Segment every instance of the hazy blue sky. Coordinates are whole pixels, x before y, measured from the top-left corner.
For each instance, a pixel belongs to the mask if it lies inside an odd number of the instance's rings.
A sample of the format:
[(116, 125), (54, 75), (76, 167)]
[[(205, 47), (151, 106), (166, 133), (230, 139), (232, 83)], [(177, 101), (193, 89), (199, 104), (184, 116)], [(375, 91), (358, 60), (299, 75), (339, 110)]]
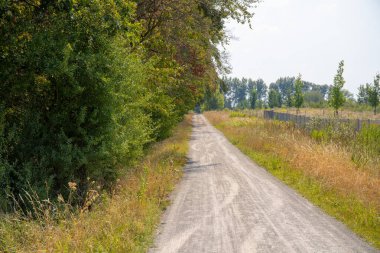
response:
[(380, 72), (380, 0), (314, 0), (310, 1), (300, 0), (265, 0), (254, 10), (255, 14), (252, 24), (253, 30), (249, 29), (248, 25), (242, 25), (231, 22), (227, 24), (227, 29), (236, 39), (231, 41), (226, 49), (230, 56), (230, 62), (233, 69), (231, 76), (253, 78), (253, 79), (262, 78), (268, 84), (283, 76), (294, 76), (301, 72), (303, 79), (320, 84), (332, 84), (340, 60), (345, 60), (345, 71), (344, 75), (346, 82), (345, 88), (356, 94), (359, 85), (368, 82), (372, 82), (375, 74)]

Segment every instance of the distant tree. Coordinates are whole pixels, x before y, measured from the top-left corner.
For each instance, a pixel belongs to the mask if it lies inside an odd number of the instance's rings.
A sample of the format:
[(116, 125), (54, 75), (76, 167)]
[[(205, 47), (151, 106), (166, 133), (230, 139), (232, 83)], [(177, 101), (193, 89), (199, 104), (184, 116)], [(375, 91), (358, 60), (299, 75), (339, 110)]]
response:
[(342, 89), (344, 85), (345, 81), (343, 77), (344, 67), (344, 61), (342, 60), (339, 64), (338, 70), (337, 73), (334, 78), (334, 83), (331, 87), (329, 93), (329, 105), (334, 108), (335, 112), (334, 113), (335, 116), (338, 116), (338, 112), (339, 108), (343, 105), (345, 101), (345, 97), (343, 92)]
[(205, 93), (204, 103), (201, 105), (202, 111), (212, 110), (216, 110), (223, 109), (225, 104), (223, 93), (223, 92), (220, 86), (217, 86), (215, 90), (216, 91), (211, 90), (208, 88)]
[(233, 108), (242, 103), (246, 98), (246, 87), (240, 79), (236, 78), (223, 78), (222, 81), (224, 88), (225, 92), (224, 93), (224, 100), (227, 102), (226, 105), (227, 108)]
[(374, 108), (374, 113), (376, 116), (377, 110), (376, 112), (378, 104), (379, 106), (380, 100), (380, 74), (377, 74), (374, 80), (374, 81), (373, 85), (369, 85), (367, 92), (368, 92), (368, 101), (370, 105)]
[[(276, 95), (274, 97), (272, 94), (272, 100), (274, 103), (276, 108), (277, 107), (282, 107), (283, 103), (283, 100), (279, 86), (277, 83), (271, 83), (269, 86), (269, 91), (274, 89), (275, 93), (271, 92)], [(268, 94), (268, 104), (269, 102), (269, 92)], [(274, 99), (276, 100), (273, 100)]]
[(297, 115), (299, 111), (299, 108), (303, 105), (304, 99), (304, 97), (302, 91), (303, 87), (303, 83), (301, 78), (301, 74), (299, 74), (299, 75), (295, 81), (294, 85), (295, 85), (294, 101), (294, 104), (297, 109)]
[(294, 105), (293, 96), (293, 88), (291, 87), (289, 87), (286, 92), (284, 98), (283, 98), (285, 102), (287, 107), (292, 107)]
[(255, 83), (257, 94), (257, 107), (261, 108), (263, 107), (265, 103), (264, 102), (267, 95), (267, 86), (263, 80), (261, 79), (259, 79), (255, 81)]
[(250, 107), (251, 109), (255, 109), (257, 105), (257, 92), (256, 88), (252, 88), (250, 96)]
[(280, 95), (279, 91), (273, 88), (272, 87), (269, 91), (268, 98), (268, 106), (271, 108), (277, 107), (281, 107), (281, 102), (280, 104), (281, 99), (281, 95)]
[(355, 102), (354, 96), (353, 93), (350, 92), (350, 91), (346, 89), (342, 89), (342, 92), (346, 100), (349, 100)]
[(294, 93), (294, 85), (295, 77), (282, 77), (278, 79), (277, 79), (275, 83), (274, 83), (278, 88), (279, 93), (281, 97), (281, 101), (287, 106), (290, 107), (293, 105), (292, 97)]
[(232, 109), (232, 104), (231, 99), (224, 97), (225, 103), (224, 104), (224, 108)]
[(358, 89), (358, 95), (357, 102), (360, 104), (368, 104), (368, 90), (369, 84), (365, 84), (367, 85), (360, 85)]
[(318, 90), (312, 90), (304, 93), (304, 103), (306, 106), (313, 107), (321, 107), (325, 101), (322, 93)]
[(320, 91), (323, 96), (323, 97), (325, 100), (327, 96), (330, 88), (330, 86), (326, 84), (324, 85), (320, 85), (319, 87)]
[(231, 93), (233, 102), (233, 106), (235, 107), (239, 105), (242, 105), (246, 99), (247, 89), (246, 83), (246, 79), (239, 80), (238, 78), (234, 78), (232, 79), (231, 88)]

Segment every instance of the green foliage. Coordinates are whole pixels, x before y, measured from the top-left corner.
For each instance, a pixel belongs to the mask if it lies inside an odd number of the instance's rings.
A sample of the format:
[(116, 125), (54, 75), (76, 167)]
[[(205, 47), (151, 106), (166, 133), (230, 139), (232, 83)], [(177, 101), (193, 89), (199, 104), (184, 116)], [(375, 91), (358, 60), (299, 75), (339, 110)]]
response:
[[(227, 89), (224, 93), (225, 107), (228, 108), (237, 108), (244, 109), (253, 107), (252, 101), (254, 101), (255, 108), (260, 108), (264, 107), (267, 89), (265, 82), (261, 79), (254, 81), (250, 79), (241, 78), (243, 79), (233, 78), (223, 78), (222, 80)], [(256, 99), (252, 100), (252, 96), (256, 96)], [(255, 94), (252, 93), (255, 92)]]
[(360, 104), (368, 104), (368, 92), (369, 84), (364, 85), (360, 85), (358, 89), (358, 97), (357, 102)]
[(311, 134), (310, 134), (312, 139), (313, 139), (319, 142), (322, 142), (327, 140), (327, 136), (326, 132), (322, 130), (312, 129)]
[(1, 154), (4, 169), (1, 180), (3, 190), (1, 198), (5, 199), (8, 192), (17, 196), (30, 187), (43, 197), (60, 194), (68, 195), (67, 184), (71, 180), (78, 183), (79, 194), (83, 197), (87, 190), (87, 178), (93, 179), (106, 186), (118, 176), (117, 168), (131, 165), (143, 152), (143, 146), (151, 140), (150, 118), (141, 109), (144, 102), (144, 66), (138, 54), (131, 53), (132, 47), (138, 40), (140, 30), (139, 26), (131, 23), (134, 12), (134, 4), (126, 2), (115, 3), (110, 1), (77, 1), (72, 5), (63, 7), (58, 3), (42, 2), (36, 6), (23, 3), (9, 3), (6, 7), (12, 18), (2, 15), (1, 26), (7, 29), (1, 29), (1, 66), (1, 100), (4, 104), (5, 114)]
[(343, 92), (342, 89), (344, 85), (345, 81), (343, 77), (344, 65), (344, 61), (339, 62), (339, 67), (336, 75), (334, 78), (334, 85), (330, 88), (329, 95), (329, 105), (334, 108), (336, 117), (338, 115), (338, 111), (340, 107), (344, 104), (345, 100), (346, 100)]
[(224, 108), (224, 97), (222, 92), (221, 92), (219, 87), (216, 88), (218, 89), (214, 92), (207, 90), (206, 92), (204, 101), (202, 105), (202, 111), (215, 110), (220, 110)]
[[(235, 108), (243, 109), (252, 108), (263, 108), (268, 106), (272, 108), (285, 106), (290, 107), (294, 106), (294, 101), (296, 89), (295, 84), (296, 78), (292, 77), (280, 77), (276, 82), (269, 84), (269, 92), (267, 86), (262, 79), (255, 80), (243, 78), (242, 79), (234, 78), (228, 78), (224, 77), (222, 80), (225, 87), (224, 91), (225, 101), (225, 107), (230, 109)], [(309, 82), (300, 80), (303, 84), (301, 91), (305, 96), (305, 103), (313, 107), (323, 107), (326, 103), (325, 98), (329, 88), (329, 85), (319, 85)], [(252, 97), (256, 97), (256, 99), (252, 101)]]
[(376, 110), (380, 102), (380, 74), (379, 74), (375, 77), (373, 85), (368, 85), (367, 88), (368, 103), (372, 106), (374, 110), (374, 114), (376, 114), (377, 111)]
[(273, 88), (272, 87), (269, 91), (268, 98), (268, 104), (269, 108), (280, 107), (281, 107), (282, 102), (281, 101), (281, 96), (278, 90), (277, 90)]
[(251, 109), (255, 109), (257, 106), (257, 91), (254, 87), (251, 91), (250, 98), (250, 107)]
[(319, 91), (313, 91), (313, 90), (304, 93), (304, 102), (306, 107), (316, 108), (320, 108), (325, 107), (326, 102), (325, 101), (322, 95)]
[[(232, 0), (203, 2), (188, 0), (173, 1), (164, 0), (157, 4), (155, 0), (132, 1), (96, 0), (92, 1), (78, 0), (50, 1), (46, 0), (14, 1), (5, 0), (0, 3), (0, 107), (0, 185), (5, 190), (0, 193), (1, 210), (9, 206), (8, 193), (21, 198), (24, 190), (30, 187), (43, 199), (61, 194), (65, 197), (69, 194), (67, 182), (77, 182), (79, 194), (83, 199), (87, 191), (89, 178), (106, 187), (112, 184), (120, 172), (134, 165), (144, 152), (145, 148), (152, 142), (169, 136), (174, 125), (203, 98), (205, 91), (214, 89), (218, 79), (217, 71), (224, 73), (227, 69), (217, 45), (227, 41), (224, 29), (224, 19), (231, 18), (243, 23), (249, 21), (252, 16), (249, 9), (256, 0), (243, 0), (237, 6)], [(219, 93), (208, 98), (211, 106), (223, 107), (223, 95)]]
[(301, 75), (299, 75), (295, 81), (295, 87), (294, 100), (294, 104), (297, 109), (297, 113), (299, 109), (303, 104), (304, 100), (304, 99), (302, 91), (303, 85), (303, 83), (301, 79)]

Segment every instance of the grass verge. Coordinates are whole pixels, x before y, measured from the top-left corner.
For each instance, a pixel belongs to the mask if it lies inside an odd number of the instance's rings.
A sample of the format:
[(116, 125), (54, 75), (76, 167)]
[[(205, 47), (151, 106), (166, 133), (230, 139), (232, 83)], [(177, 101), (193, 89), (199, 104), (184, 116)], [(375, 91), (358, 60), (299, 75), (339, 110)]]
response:
[(224, 133), (227, 138), (243, 152), (271, 173), (332, 216), (341, 221), (360, 236), (376, 247), (380, 249), (380, 179), (364, 169), (358, 169), (351, 159), (350, 155), (344, 150), (333, 144), (323, 145), (314, 141), (298, 130), (290, 127), (285, 123), (274, 121), (266, 121), (262, 119), (251, 117), (230, 117), (229, 112), (206, 112), (205, 115), (211, 123)]
[(152, 242), (155, 230), (163, 210), (168, 206), (168, 195), (182, 175), (182, 168), (186, 162), (186, 156), (188, 148), (188, 141), (191, 131), (191, 116), (187, 116), (183, 122), (179, 125), (171, 137), (153, 146), (141, 163), (132, 170), (119, 181), (112, 194), (101, 194), (99, 203), (94, 206), (90, 212), (83, 212), (58, 221), (41, 222), (34, 220), (27, 220), (15, 215), (0, 216), (0, 252), (146, 252)]

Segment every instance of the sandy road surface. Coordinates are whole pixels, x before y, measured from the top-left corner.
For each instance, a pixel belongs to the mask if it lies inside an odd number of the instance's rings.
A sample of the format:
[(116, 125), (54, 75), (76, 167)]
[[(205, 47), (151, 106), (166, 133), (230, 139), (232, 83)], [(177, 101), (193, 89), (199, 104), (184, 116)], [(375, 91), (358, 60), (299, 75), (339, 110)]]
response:
[(173, 194), (173, 202), (164, 215), (154, 246), (148, 251), (154, 253), (189, 252), (193, 253), (204, 252), (227, 252), (328, 252), (338, 253), (361, 252), (378, 252), (361, 240), (340, 223), (325, 214), (261, 168), (252, 162), (230, 143), (226, 139), (223, 135), (209, 124), (202, 115), (195, 115), (193, 120), (194, 126), (192, 137), (190, 143), (189, 162), (185, 169), (184, 177)]

